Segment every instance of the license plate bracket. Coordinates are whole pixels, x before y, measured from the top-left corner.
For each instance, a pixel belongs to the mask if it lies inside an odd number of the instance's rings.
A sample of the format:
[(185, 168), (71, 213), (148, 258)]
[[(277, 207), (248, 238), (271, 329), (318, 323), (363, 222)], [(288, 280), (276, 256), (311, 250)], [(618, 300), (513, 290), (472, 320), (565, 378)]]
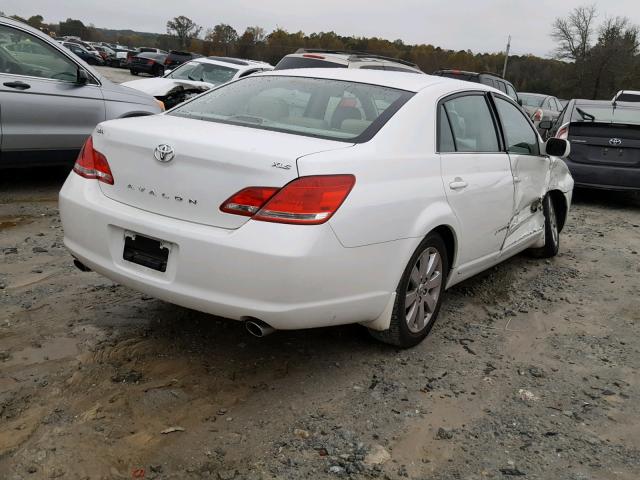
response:
[(140, 265), (159, 272), (166, 272), (170, 248), (168, 243), (139, 234), (126, 231), (124, 239), (123, 260)]

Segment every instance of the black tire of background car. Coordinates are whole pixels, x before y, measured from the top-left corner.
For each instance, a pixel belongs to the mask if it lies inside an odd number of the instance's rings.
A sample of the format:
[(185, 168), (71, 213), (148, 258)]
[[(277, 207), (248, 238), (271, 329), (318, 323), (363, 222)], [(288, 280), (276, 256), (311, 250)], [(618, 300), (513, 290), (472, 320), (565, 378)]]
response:
[[(542, 203), (545, 220), (545, 245), (541, 247), (529, 249), (528, 253), (533, 257), (538, 258), (548, 258), (556, 256), (559, 250), (559, 231), (554, 236), (553, 231), (554, 227), (558, 231), (558, 222), (556, 210), (553, 205), (551, 197), (548, 193), (544, 198)], [(552, 214), (554, 217), (554, 221), (549, 220)]]
[[(404, 271), (396, 291), (396, 298), (393, 310), (389, 329), (384, 331), (368, 330), (372, 337), (382, 342), (402, 348), (410, 348), (420, 343), (428, 334), (437, 320), (449, 272), (449, 263), (446, 246), (440, 235), (436, 233), (430, 233), (420, 244), (410, 259)], [(429, 322), (420, 332), (414, 333), (409, 330), (405, 317), (405, 292), (412, 269), (419, 256), (429, 247), (435, 248), (441, 256), (443, 281), (436, 307)]]
[(136, 75), (137, 77), (138, 73), (138, 72), (132, 69), (130, 69), (130, 73), (133, 75)]
[(155, 66), (153, 70), (153, 76), (158, 77), (162, 76), (164, 73), (164, 67), (160, 66)]

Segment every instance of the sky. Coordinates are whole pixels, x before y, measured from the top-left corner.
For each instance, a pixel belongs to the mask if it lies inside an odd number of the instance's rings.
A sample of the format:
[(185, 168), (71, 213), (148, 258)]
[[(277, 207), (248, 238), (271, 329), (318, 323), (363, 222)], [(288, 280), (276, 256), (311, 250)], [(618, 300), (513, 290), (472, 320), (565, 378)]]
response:
[(456, 50), (471, 50), (475, 53), (504, 51), (508, 35), (512, 36), (512, 55), (533, 54), (547, 57), (553, 54), (554, 44), (549, 35), (553, 19), (564, 16), (574, 7), (595, 2), (599, 12), (598, 21), (617, 16), (628, 16), (635, 24), (640, 24), (640, 0), (611, 0), (596, 2), (592, 0), (397, 0), (325, 0), (314, 2), (299, 0), (152, 0), (2, 0), (0, 8), (5, 14), (26, 17), (37, 14), (43, 15), (46, 22), (55, 23), (70, 17), (98, 27), (165, 33), (167, 19), (184, 14), (206, 29), (220, 23), (230, 24), (241, 34), (247, 26), (261, 26), (268, 32), (279, 26), (291, 32), (301, 30), (308, 33), (332, 30), (341, 35), (376, 37), (392, 40), (400, 39), (409, 44), (423, 43)]

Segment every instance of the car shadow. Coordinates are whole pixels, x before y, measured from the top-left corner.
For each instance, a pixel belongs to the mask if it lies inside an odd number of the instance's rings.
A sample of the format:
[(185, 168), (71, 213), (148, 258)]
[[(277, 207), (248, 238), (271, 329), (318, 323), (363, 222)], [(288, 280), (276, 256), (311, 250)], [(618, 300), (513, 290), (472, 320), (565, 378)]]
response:
[(640, 209), (640, 192), (630, 192), (614, 191), (595, 189), (590, 189), (575, 187), (573, 195), (573, 203), (582, 205), (608, 207), (623, 210), (628, 209), (635, 210)]

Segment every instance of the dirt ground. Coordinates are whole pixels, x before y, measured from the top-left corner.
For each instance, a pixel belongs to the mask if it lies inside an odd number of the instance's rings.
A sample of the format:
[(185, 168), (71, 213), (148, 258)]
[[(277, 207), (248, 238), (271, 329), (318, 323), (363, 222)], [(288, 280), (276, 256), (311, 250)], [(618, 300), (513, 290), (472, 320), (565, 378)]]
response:
[(402, 351), (374, 342), (359, 326), (277, 333), (262, 339), (251, 338), (240, 324), (170, 305), (120, 286), (96, 274), (77, 271), (63, 245), (56, 195), (67, 173), (63, 170), (42, 170), (34, 177), (34, 172), (0, 172), (0, 479), (325, 479), (502, 479), (637, 480), (640, 476), (640, 199), (629, 195), (579, 191), (556, 258), (543, 262), (520, 255), (450, 290), (430, 338), (414, 349)]

